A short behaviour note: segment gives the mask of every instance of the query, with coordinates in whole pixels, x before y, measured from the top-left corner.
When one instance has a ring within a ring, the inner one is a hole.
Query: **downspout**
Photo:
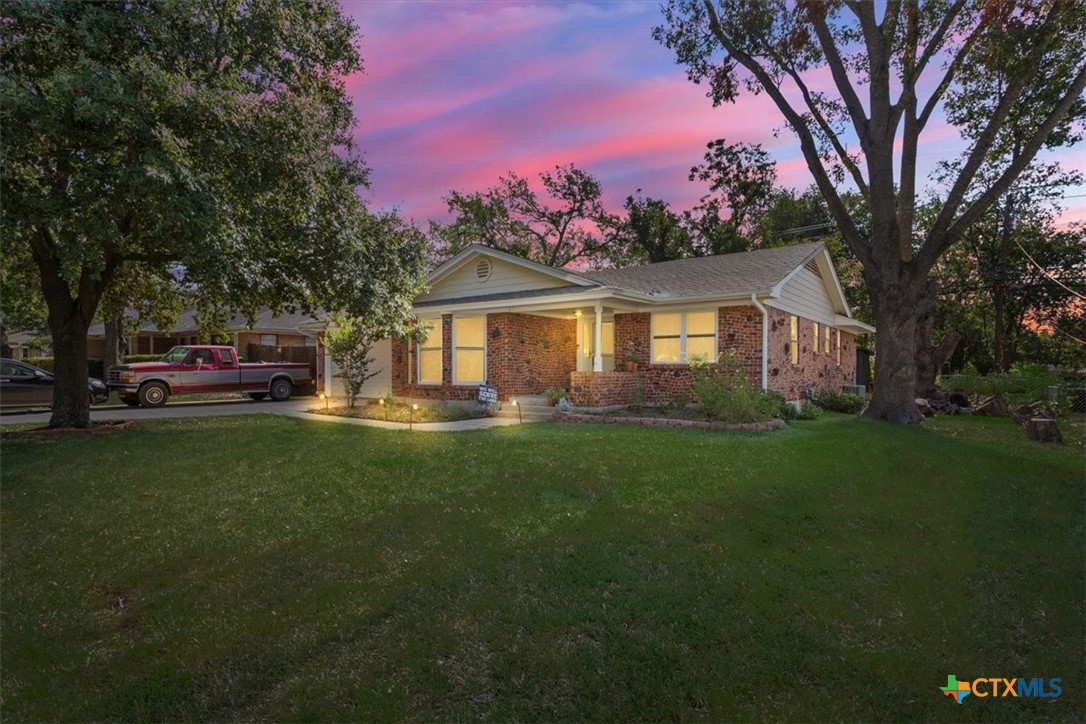
[[[768,316],[766,308],[761,304],[757,298],[756,293],[751,293],[751,299],[752,303],[760,312],[762,316],[762,332],[761,339],[762,343],[761,352],[761,386],[763,390],[767,390],[768,366]]]

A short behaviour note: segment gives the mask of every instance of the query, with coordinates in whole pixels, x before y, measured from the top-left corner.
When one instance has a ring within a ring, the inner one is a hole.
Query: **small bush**
[[[163,355],[159,354],[152,355],[150,354],[131,354],[124,357],[124,363],[134,363],[145,362],[160,361]]]
[[[778,395],[764,391],[752,384],[743,369],[729,357],[715,364],[705,363],[690,363],[696,377],[692,387],[707,420],[734,423],[743,423],[767,421],[777,415],[780,409],[780,399]]]
[[[822,409],[813,404],[808,403],[801,406],[796,412],[795,420],[817,420],[821,415]]]
[[[840,392],[824,392],[818,394],[814,402],[815,405],[827,411],[856,414],[862,411],[865,406],[865,400],[856,394]]]

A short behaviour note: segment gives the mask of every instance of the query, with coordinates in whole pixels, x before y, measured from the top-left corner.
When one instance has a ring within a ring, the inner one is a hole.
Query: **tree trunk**
[[[104,334],[105,338],[103,356],[103,370],[107,370],[111,367],[123,363],[123,357],[121,349],[121,320],[120,319],[109,320],[104,323]]]
[[[961,340],[961,335],[955,330],[947,330],[938,345],[932,345],[938,292],[937,280],[929,278],[925,288],[925,292],[918,305],[916,333],[917,347],[917,371],[916,392],[923,397],[935,387],[935,381],[939,371],[956,349]]]
[[[88,377],[87,333],[90,321],[74,309],[78,305],[70,304],[69,309],[70,313],[63,315],[51,312],[49,318],[54,354],[54,373],[53,408],[49,428],[85,428],[90,426],[90,399]]]
[[[917,362],[917,304],[920,293],[911,293],[897,285],[883,285],[883,289],[872,289],[872,298],[875,303],[876,332],[875,383],[871,401],[863,415],[898,423],[910,424],[920,422],[923,418],[916,404]]]

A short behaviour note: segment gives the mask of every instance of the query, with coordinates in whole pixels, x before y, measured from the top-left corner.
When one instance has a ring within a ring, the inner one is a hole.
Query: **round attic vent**
[[[481,283],[486,281],[490,278],[492,270],[491,262],[487,259],[482,259],[476,264],[475,271],[477,281]]]

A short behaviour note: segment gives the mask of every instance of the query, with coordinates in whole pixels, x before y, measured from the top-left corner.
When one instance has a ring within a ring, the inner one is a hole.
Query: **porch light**
[[[582,318],[583,317],[583,313],[581,309],[576,309],[574,313],[574,317],[578,319]]]
[[[520,407],[518,402],[514,399],[512,399],[511,402],[513,406],[517,409],[518,415],[518,422],[522,424],[523,423],[521,406]]]

